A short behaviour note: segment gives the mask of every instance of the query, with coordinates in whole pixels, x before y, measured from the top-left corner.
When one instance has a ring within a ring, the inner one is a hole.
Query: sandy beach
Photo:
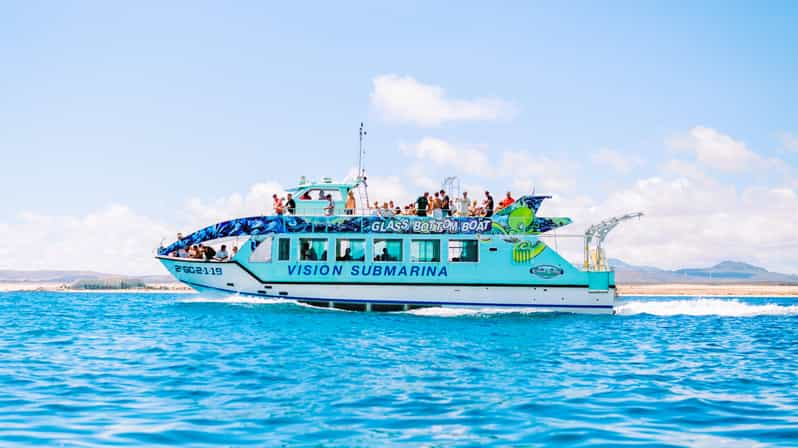
[[[798,297],[798,285],[747,284],[627,284],[617,286],[618,294],[624,296],[643,296],[647,295],[662,296],[728,296],[751,297]]]
[[[144,293],[189,293],[194,292],[194,290],[180,283],[164,283],[150,284],[145,288],[115,289],[71,289],[68,285],[60,283],[34,282],[0,282],[0,292],[39,291],[72,292],[100,292],[123,293],[131,292]]]

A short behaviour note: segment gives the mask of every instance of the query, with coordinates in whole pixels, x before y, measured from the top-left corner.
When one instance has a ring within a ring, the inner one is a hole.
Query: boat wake
[[[404,313],[419,316],[444,317],[483,316],[506,314],[531,314],[550,313],[550,311],[537,308],[519,308],[497,307],[469,308],[460,308],[431,307],[427,308],[421,308],[404,312]]]
[[[260,305],[265,304],[284,304],[289,302],[279,299],[264,298],[231,294],[232,295],[221,297],[217,296],[207,297],[201,296],[203,295],[179,300],[180,303],[214,303],[237,304],[256,304]]]
[[[678,315],[699,316],[752,317],[759,316],[787,316],[798,315],[798,305],[762,304],[747,303],[736,299],[718,299],[699,298],[695,299],[685,299],[661,301],[624,301],[615,306],[615,312],[619,315],[633,315],[646,314],[660,316],[674,316]]]

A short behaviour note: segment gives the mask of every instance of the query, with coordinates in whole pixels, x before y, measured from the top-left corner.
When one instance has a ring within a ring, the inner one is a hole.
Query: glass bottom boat
[[[536,216],[541,204],[549,196],[523,196],[491,217],[444,217],[357,215],[318,216],[326,201],[310,199],[334,193],[335,210],[343,211],[343,199],[362,182],[358,180],[350,183],[306,182],[291,190],[297,200],[296,215],[279,215],[239,218],[211,225],[158,249],[157,258],[176,279],[204,294],[221,295],[236,294],[293,301],[320,307],[367,311],[399,311],[423,307],[499,307],[534,308],[543,311],[587,313],[612,313],[616,291],[613,271],[586,263],[587,270],[578,269],[541,240],[542,234],[570,223],[570,218],[549,218]],[[213,247],[233,239],[244,242],[231,259],[209,260],[175,256],[186,248],[200,244]]]

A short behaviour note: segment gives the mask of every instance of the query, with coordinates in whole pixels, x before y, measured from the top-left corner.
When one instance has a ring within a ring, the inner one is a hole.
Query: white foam
[[[182,299],[179,301],[182,303],[217,303],[240,304],[278,304],[289,303],[288,301],[280,299],[264,298],[249,296],[245,296],[234,294],[222,297],[218,296],[212,297],[205,297],[201,296]]]
[[[420,316],[448,317],[475,316],[518,313],[523,314],[547,312],[547,310],[538,308],[523,308],[501,307],[464,308],[451,307],[428,307],[408,311],[405,313]]]
[[[718,316],[741,317],[768,316],[785,316],[798,315],[798,305],[760,304],[747,303],[734,299],[718,299],[699,298],[695,299],[685,299],[661,301],[625,301],[615,306],[615,313],[621,315],[628,315],[647,314],[661,316],[685,315],[694,316]]]

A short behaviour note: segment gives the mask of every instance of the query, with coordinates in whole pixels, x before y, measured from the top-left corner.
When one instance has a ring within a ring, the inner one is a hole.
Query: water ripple
[[[278,301],[208,299],[164,294],[65,294],[37,292],[0,294],[0,445],[133,446],[149,445],[236,446],[310,445],[357,446],[423,445],[505,445],[788,446],[798,439],[798,345],[796,301],[784,299],[628,299],[618,305],[618,316],[587,316],[500,309],[458,310],[427,309],[395,314],[367,314],[315,310]]]

